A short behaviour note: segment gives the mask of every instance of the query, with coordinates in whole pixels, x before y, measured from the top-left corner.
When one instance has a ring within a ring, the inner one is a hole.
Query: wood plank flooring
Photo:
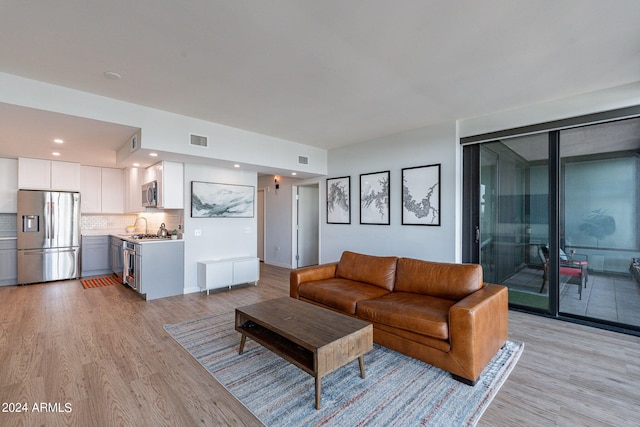
[[[64,425],[85,426],[131,426],[154,425],[191,426],[260,425],[259,421],[219,384],[162,329],[164,324],[175,323],[217,312],[229,311],[239,306],[288,295],[288,270],[263,264],[259,286],[248,285],[207,295],[203,293],[167,298],[146,302],[130,289],[120,285],[84,290],[78,280],[20,287],[0,287],[0,405],[0,426]],[[640,400],[640,338],[510,311],[510,339],[525,342],[525,350],[518,364],[480,421],[480,426],[549,426],[560,425],[619,426],[636,425]],[[12,403],[26,403],[28,412],[1,412]],[[43,410],[34,412],[33,405]]]

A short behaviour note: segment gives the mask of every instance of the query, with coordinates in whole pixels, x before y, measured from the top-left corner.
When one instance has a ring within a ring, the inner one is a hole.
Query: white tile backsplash
[[[84,234],[95,234],[100,232],[104,232],[108,234],[115,233],[126,233],[126,227],[134,225],[139,217],[144,217],[147,221],[147,228],[149,233],[155,234],[160,227],[161,223],[165,223],[166,228],[171,232],[173,229],[177,229],[179,224],[181,224],[183,219],[182,211],[172,211],[168,212],[146,212],[138,214],[109,215],[95,214],[84,214],[81,218],[81,232]],[[141,233],[145,232],[145,220],[139,219],[136,225],[136,232]]]

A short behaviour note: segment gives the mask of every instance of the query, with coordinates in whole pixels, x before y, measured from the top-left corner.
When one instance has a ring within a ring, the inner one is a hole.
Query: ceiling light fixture
[[[52,152],[52,155],[55,156],[59,156],[62,154],[59,152]]]
[[[150,155],[149,156],[153,157],[157,157],[158,155],[157,153],[153,152],[148,154]]]
[[[132,167],[133,166],[134,167],[138,167],[141,165],[138,163],[133,163]]]
[[[109,79],[114,80],[120,80],[122,77],[122,75],[116,72],[110,71],[106,71],[105,73],[104,71],[104,76]]]
[[[234,164],[235,169],[236,168],[239,168],[241,166],[238,164]]]
[[[298,174],[296,172],[292,172],[291,174],[292,176],[296,176]]]
[[[62,139],[58,138],[57,138],[53,140],[54,143],[61,144],[65,142]]]

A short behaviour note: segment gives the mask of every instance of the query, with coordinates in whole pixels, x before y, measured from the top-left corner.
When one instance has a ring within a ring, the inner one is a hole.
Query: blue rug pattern
[[[468,386],[452,379],[449,373],[423,362],[374,344],[374,349],[365,355],[366,379],[361,379],[357,360],[323,378],[322,383],[322,408],[315,410],[314,378],[248,338],[243,355],[238,354],[240,334],[234,330],[234,312],[225,312],[172,325],[165,325],[165,330],[219,382],[223,385],[246,407],[267,426],[362,426],[366,425],[429,426],[474,426],[516,364],[525,345],[509,341],[491,361],[474,387]]]

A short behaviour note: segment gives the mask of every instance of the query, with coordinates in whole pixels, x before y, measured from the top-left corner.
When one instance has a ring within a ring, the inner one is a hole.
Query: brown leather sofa
[[[506,287],[482,282],[482,266],[475,264],[457,264],[439,263],[406,258],[370,256],[347,251],[342,254],[340,262],[292,270],[290,274],[290,296],[311,303],[371,322],[374,327],[374,342],[448,371],[455,379],[471,385],[475,384],[484,368],[506,341],[508,334],[508,293]]]

